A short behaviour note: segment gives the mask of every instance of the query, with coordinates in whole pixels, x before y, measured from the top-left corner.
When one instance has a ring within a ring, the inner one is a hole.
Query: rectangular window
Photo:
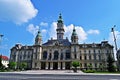
[[[95,63],[95,67],[97,67],[97,63]]]
[[[89,55],[91,53],[90,49],[89,51]]]
[[[84,59],[87,60],[87,56],[85,54]]]
[[[91,60],[91,55],[89,55],[89,60]]]
[[[87,63],[84,63],[84,67],[87,67]]]

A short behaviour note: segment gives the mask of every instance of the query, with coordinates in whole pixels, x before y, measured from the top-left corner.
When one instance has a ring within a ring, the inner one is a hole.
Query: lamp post
[[[1,33],[0,36],[0,46],[1,44],[3,35]]]
[[[120,54],[119,50],[117,48],[116,36],[115,35],[114,28],[116,27],[115,24],[113,28],[111,28],[111,32],[113,32],[114,41],[115,45],[116,54],[117,58],[117,63],[118,69],[120,72],[120,57],[119,59]]]
[[[1,45],[3,35],[1,33],[0,36],[0,43]]]
[[[115,49],[117,53],[117,45],[116,38],[115,34],[114,29],[116,26],[115,24],[113,28],[111,28],[111,32],[113,32],[114,41],[115,45]]]

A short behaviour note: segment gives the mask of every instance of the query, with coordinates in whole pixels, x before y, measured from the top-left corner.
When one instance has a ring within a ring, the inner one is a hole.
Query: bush
[[[79,67],[80,66],[79,61],[73,61],[72,64],[73,68],[74,66],[73,71],[76,72],[77,72],[77,67]]]
[[[88,69],[89,70],[83,70],[83,72],[88,73],[94,73],[95,71],[96,70],[92,70]]]
[[[72,64],[73,67],[78,68],[76,67],[80,66],[79,62],[77,61],[73,61]]]

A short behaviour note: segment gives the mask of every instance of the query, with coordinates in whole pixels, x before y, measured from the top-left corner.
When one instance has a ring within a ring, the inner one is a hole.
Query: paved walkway
[[[49,75],[53,74],[51,75],[57,74],[62,75],[120,75],[120,74],[116,74],[118,73],[114,74],[116,73],[112,74],[112,73],[108,74],[102,73],[104,74],[100,73],[84,73],[81,71],[79,69],[77,73],[72,72],[74,71],[72,70],[27,70],[27,71],[13,72],[0,72],[0,74],[8,73],[12,74],[10,73],[15,74],[13,73],[17,74],[15,73],[20,74],[51,74]]]
[[[35,74],[73,74],[74,73],[73,70],[29,70],[27,71],[21,71],[21,73],[32,74],[30,73]],[[79,69],[77,73],[74,74],[85,74],[81,71]]]

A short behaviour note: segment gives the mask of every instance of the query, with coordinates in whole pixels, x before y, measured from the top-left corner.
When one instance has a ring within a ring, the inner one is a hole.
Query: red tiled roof
[[[8,57],[6,56],[2,56],[3,61],[4,60],[8,60]],[[1,57],[1,56],[0,55],[0,57]]]

